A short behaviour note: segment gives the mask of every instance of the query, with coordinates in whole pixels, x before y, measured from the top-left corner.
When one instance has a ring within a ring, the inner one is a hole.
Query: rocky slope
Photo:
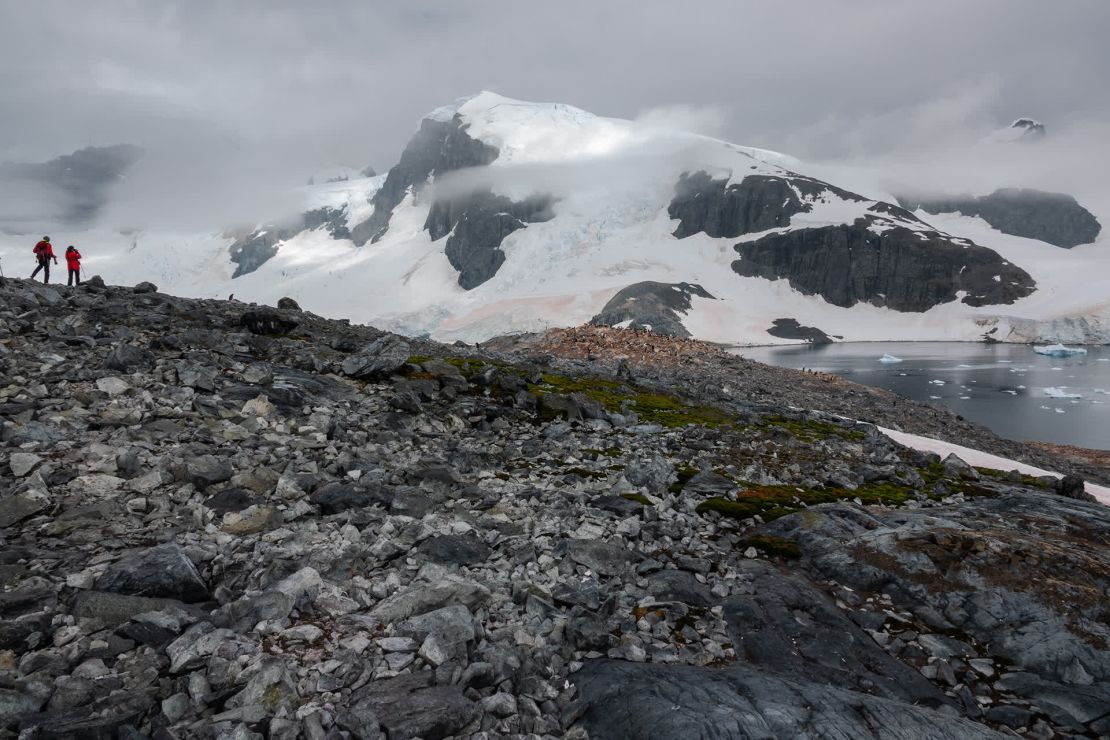
[[[724,357],[706,345],[606,329],[493,343],[481,350],[414,341],[302,312],[288,301],[280,309],[164,296],[154,286],[106,287],[98,281],[69,292],[8,279],[0,290],[0,735],[34,737],[389,738],[500,737],[655,738],[723,737],[1088,737],[1110,734],[1110,620],[1110,513],[1085,499],[1078,477],[1054,482],[944,461],[896,445],[859,417],[919,431],[946,428],[964,441],[1044,463],[1048,454],[1001,440],[943,413],[840,382]]]

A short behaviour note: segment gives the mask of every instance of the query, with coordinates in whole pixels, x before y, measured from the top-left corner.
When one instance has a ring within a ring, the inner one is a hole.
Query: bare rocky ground
[[[1086,500],[1077,477],[1060,484],[938,459],[899,447],[858,418],[939,436],[1058,469],[1061,458],[995,437],[942,412],[824,377],[769,368],[708,349],[687,350],[634,334],[604,336],[604,342],[639,342],[639,356],[579,335],[574,352],[561,337],[502,339],[479,350],[408,340],[302,312],[163,295],[154,286],[57,288],[10,280],[0,283],[0,736],[36,738],[857,737],[895,738],[1096,737],[1110,734],[1110,509]]]

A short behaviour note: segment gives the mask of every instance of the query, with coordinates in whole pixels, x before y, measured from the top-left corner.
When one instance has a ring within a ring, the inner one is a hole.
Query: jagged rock
[[[41,493],[33,492],[26,492],[0,497],[0,529],[9,527],[27,518],[44,510],[49,504],[49,498]]]
[[[199,364],[185,360],[175,363],[178,380],[182,385],[211,392],[215,390],[216,368]]]
[[[143,281],[137,284],[132,289],[134,293],[142,294],[149,293],[155,293],[158,291],[158,287],[152,283]]]
[[[342,369],[345,374],[356,379],[363,380],[379,379],[395,372],[406,364],[411,353],[411,347],[407,342],[392,335],[384,335],[343,361]]]
[[[576,539],[566,540],[563,546],[563,550],[569,559],[599,574],[611,576],[620,574],[633,562],[642,559],[641,555],[636,551],[618,544],[596,541]]]
[[[241,325],[248,329],[252,334],[267,335],[279,335],[288,334],[298,325],[297,321],[292,319],[278,311],[265,308],[244,312],[240,319]]]
[[[8,462],[9,468],[13,477],[20,478],[26,476],[40,463],[42,458],[32,453],[27,453],[17,452],[10,455]]]
[[[590,320],[590,324],[598,326],[621,326],[649,331],[667,336],[690,337],[689,332],[682,323],[680,315],[685,315],[690,310],[693,296],[708,299],[715,298],[699,285],[687,283],[673,284],[645,281],[630,285],[618,291],[606,304],[599,313]]]
[[[1065,248],[1094,242],[1102,229],[1096,218],[1070,195],[1029,189],[1004,188],[984,196],[977,197],[969,195],[930,197],[926,196],[901,196],[898,203],[911,210],[922,210],[934,214],[959,212],[966,216],[980,217],[994,228],[1004,233],[1042,241]]]
[[[426,540],[418,546],[417,551],[433,562],[461,565],[473,565],[487,559],[492,551],[475,536],[470,534],[462,535],[445,535],[433,537]]]
[[[73,606],[74,616],[95,619],[109,626],[118,626],[141,614],[165,610],[178,610],[187,608],[184,602],[173,599],[130,595],[97,591],[82,591],[76,595]]]
[[[115,345],[105,360],[104,365],[106,369],[124,372],[129,372],[147,367],[151,360],[151,355],[142,349],[121,341]]]
[[[791,230],[734,246],[741,259],[734,261],[731,268],[741,276],[788,280],[793,288],[807,295],[819,295],[834,305],[846,307],[865,302],[905,312],[921,312],[956,299],[964,292],[963,303],[972,306],[1008,304],[1033,292],[1036,282],[1024,271],[1003,259],[995,252],[966,240],[955,239],[928,229],[914,230],[894,221],[858,218],[853,224]],[[882,221],[881,234],[871,228]]]
[[[415,585],[384,600],[378,604],[370,611],[370,615],[383,624],[394,623],[412,616],[424,614],[449,604],[455,603],[472,608],[486,602],[490,596],[488,588],[477,583],[460,579],[444,579],[444,580],[424,585]]]
[[[189,459],[185,465],[185,474],[187,479],[200,489],[204,489],[210,486],[229,480],[233,474],[232,468],[226,461],[211,455],[204,455],[199,457]]]
[[[367,703],[391,740],[397,739],[420,738],[435,740],[458,734],[478,713],[478,706],[465,697],[458,686],[432,686],[429,681],[430,673],[424,672],[369,683],[360,693],[359,700]]]
[[[675,187],[675,195],[668,209],[668,215],[680,222],[673,235],[680,239],[702,232],[713,238],[723,237],[732,238],[773,228],[789,226],[791,215],[811,210],[811,206],[801,200],[786,178],[766,175],[747,175],[738,183],[728,185],[728,179],[714,179],[704,171],[683,173]]]
[[[300,311],[301,309],[298,303],[294,299],[287,297],[283,297],[278,300],[277,308],[281,310],[287,310]]]
[[[175,544],[163,544],[130,556],[110,566],[97,581],[97,590],[130,595],[169,598],[189,603],[207,600],[210,594],[206,585],[191,560]]]

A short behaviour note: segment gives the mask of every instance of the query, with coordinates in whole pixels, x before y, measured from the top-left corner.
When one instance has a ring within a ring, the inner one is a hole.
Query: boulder
[[[99,590],[128,595],[170,598],[189,603],[204,601],[210,598],[209,590],[192,562],[176,544],[162,544],[128,556],[110,566],[98,580],[95,587]]]
[[[384,335],[346,359],[342,363],[342,373],[359,380],[375,380],[385,378],[401,369],[407,362],[412,353],[409,343],[394,335]]]

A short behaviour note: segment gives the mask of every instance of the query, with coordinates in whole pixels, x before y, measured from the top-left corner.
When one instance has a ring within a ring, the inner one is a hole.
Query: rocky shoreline
[[[168,296],[149,284],[61,289],[8,279],[0,284],[0,737],[63,738],[814,737],[1094,737],[1110,735],[1110,508],[1086,500],[1076,477],[1065,485],[916,452],[894,444],[866,421],[942,438],[1060,471],[1060,457],[1004,439],[943,411],[827,377],[772,368],[692,344],[597,328],[494,341],[479,349],[406,339],[300,311],[292,301],[275,308]],[[1061,471],[1106,482],[1096,466],[1075,464]]]

